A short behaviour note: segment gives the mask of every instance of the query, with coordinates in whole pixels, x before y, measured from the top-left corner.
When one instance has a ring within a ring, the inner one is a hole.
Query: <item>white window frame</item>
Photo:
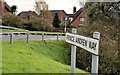
[[[80,22],[84,22],[84,17],[80,17],[79,20]]]

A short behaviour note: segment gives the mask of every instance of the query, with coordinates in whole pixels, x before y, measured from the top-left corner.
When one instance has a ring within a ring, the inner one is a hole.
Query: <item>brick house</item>
[[[63,10],[50,10],[49,13],[50,11],[48,20],[52,25],[54,17],[57,12],[59,17],[59,18],[62,24],[63,22],[64,24],[64,17],[67,16],[68,16],[71,21],[71,22],[75,27],[82,26],[83,26],[83,24],[85,21],[84,17],[85,19],[85,14],[83,13],[83,9],[81,8],[77,11],[76,12],[76,7],[73,7],[73,14],[68,14]],[[38,16],[37,13],[36,13],[33,11],[23,11],[17,15],[19,16],[24,20],[30,20],[32,16]]]
[[[73,14],[69,14],[66,16],[69,16],[69,20],[70,19],[72,24],[76,27],[81,26],[83,26],[83,24],[85,21],[85,14],[83,13],[83,9],[81,8],[77,11],[76,12],[76,7],[73,7]]]
[[[12,13],[10,6],[3,0],[0,0],[0,16],[1,16],[6,13]]]
[[[49,19],[50,23],[53,23],[53,20],[56,13],[58,13],[59,18],[62,24],[63,22],[63,17],[67,15],[67,13],[63,10],[50,10],[50,15],[48,21]]]
[[[59,18],[63,24],[64,22],[63,18],[66,16],[68,16],[71,21],[71,22],[75,27],[82,26],[83,26],[84,20],[85,22],[84,16],[85,18],[85,14],[83,13],[83,9],[81,8],[77,11],[76,12],[76,7],[74,5],[73,10],[73,14],[68,14],[63,10],[50,10],[50,16],[49,20],[52,24],[53,22],[53,18],[54,20],[55,13],[58,13]]]
[[[31,11],[23,11],[18,14],[18,16],[20,16],[23,20],[27,21],[25,20],[31,20],[31,19],[33,16],[36,17],[39,15],[35,12],[30,10]]]

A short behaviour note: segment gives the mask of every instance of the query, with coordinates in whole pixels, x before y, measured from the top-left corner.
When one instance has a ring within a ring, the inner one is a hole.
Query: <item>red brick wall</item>
[[[62,11],[59,13],[58,14],[59,18],[62,23],[62,21],[64,16],[66,16],[66,14]]]
[[[66,16],[66,14],[62,11],[56,11],[57,14],[58,12],[59,20],[62,22],[64,16]],[[49,23],[53,23],[53,22],[54,17],[52,18],[47,19],[51,22]]]
[[[4,12],[5,14],[5,5],[4,0],[1,0],[2,12],[2,16],[3,14]]]
[[[23,17],[20,13],[19,17],[23,20],[26,21],[30,19],[27,17]]]
[[[5,4],[4,0],[1,0],[1,4],[2,10],[2,15],[6,13],[13,13],[11,12],[10,12],[5,8]]]
[[[19,16],[21,16],[19,17],[23,19],[21,20],[28,21],[26,20],[31,20],[33,16],[35,17],[39,16],[33,11],[27,11],[29,12],[29,16],[28,17],[24,17],[20,14]]]
[[[72,23],[74,26],[78,26],[79,24],[83,24],[83,22],[80,22],[80,17],[85,17],[85,15],[82,11],[79,15]],[[84,18],[84,20],[85,20],[85,19]]]
[[[30,21],[33,16],[35,17],[39,16],[33,11],[29,11],[29,16],[30,14],[29,19]]]

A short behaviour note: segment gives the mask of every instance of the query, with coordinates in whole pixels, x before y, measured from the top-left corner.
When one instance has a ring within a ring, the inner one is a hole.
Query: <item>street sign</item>
[[[99,60],[98,51],[99,47],[100,33],[98,32],[94,32],[93,34],[93,38],[91,38],[79,35],[76,34],[76,30],[74,27],[72,30],[72,33],[66,33],[66,42],[70,43],[71,45],[72,43],[71,50],[71,73],[74,75],[75,75],[75,71],[76,59],[76,46],[80,47],[92,53],[93,53],[92,56],[92,66],[91,71],[92,75],[98,75],[98,64]]]
[[[67,36],[66,41],[67,42],[71,44],[75,45],[84,49],[96,55],[98,55],[99,44],[99,40],[87,37],[75,34],[70,33],[66,33],[66,38]]]

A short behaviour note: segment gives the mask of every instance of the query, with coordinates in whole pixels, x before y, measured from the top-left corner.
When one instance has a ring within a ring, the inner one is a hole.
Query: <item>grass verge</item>
[[[48,40],[43,43],[41,42],[43,41],[30,41],[29,45],[28,43],[27,45],[26,41],[15,41],[14,40],[13,45],[9,44],[9,41],[3,41],[2,44],[2,72],[5,73],[69,73],[71,72],[70,61],[70,46],[63,40],[56,42],[58,41],[52,40]],[[88,75],[85,71],[79,70],[81,69],[76,68],[76,73],[83,73]]]
[[[17,30],[5,29],[0,29],[0,31],[4,31],[15,32],[23,32],[36,33],[41,33],[54,34],[64,34],[66,33],[54,32],[50,32],[38,31],[29,31],[21,30]]]

